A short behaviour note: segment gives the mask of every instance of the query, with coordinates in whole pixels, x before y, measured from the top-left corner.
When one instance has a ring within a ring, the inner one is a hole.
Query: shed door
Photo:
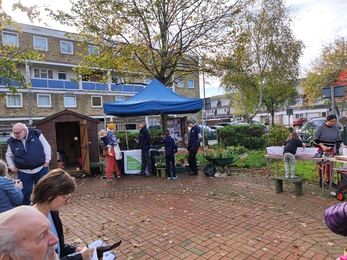
[[[86,120],[82,120],[79,122],[80,128],[81,147],[82,161],[82,171],[85,173],[90,174],[90,169],[89,150],[88,137],[87,126],[87,122]]]

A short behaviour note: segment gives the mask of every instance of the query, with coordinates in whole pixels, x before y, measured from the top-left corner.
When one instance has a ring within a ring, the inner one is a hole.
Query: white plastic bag
[[[115,147],[114,145],[114,151],[116,160],[121,160],[122,158],[122,154],[119,146],[118,143]]]

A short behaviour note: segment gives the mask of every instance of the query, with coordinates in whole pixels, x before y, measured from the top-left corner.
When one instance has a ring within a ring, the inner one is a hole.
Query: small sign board
[[[286,113],[288,116],[290,115],[293,115],[293,109],[288,109],[287,108]]]
[[[211,108],[211,98],[209,97],[210,98],[205,98],[204,101],[204,109],[206,110],[210,110]]]
[[[345,95],[344,90],[344,86],[333,86],[334,92],[334,97],[344,97]],[[332,94],[331,96],[331,87],[324,87],[326,88],[322,88],[322,93],[323,99],[326,98],[331,98]]]

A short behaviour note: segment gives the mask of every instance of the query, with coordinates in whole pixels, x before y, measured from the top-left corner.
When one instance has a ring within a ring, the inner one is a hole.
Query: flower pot
[[[60,160],[57,164],[59,165],[57,167],[61,169],[65,168],[64,167],[64,162],[60,162]]]

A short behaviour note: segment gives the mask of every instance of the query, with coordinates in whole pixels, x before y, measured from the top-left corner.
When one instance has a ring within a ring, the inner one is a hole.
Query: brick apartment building
[[[77,74],[73,70],[81,60],[79,53],[91,54],[99,47],[91,45],[86,48],[79,43],[66,37],[66,32],[32,25],[21,24],[21,33],[11,27],[6,27],[2,30],[1,39],[1,45],[16,45],[20,50],[35,49],[45,54],[44,61],[31,61],[29,65],[21,66],[20,69],[26,77],[27,82],[31,82],[31,89],[19,89],[17,94],[11,94],[4,84],[4,78],[0,84],[0,94],[6,94],[5,98],[0,99],[0,129],[9,128],[16,122],[22,122],[30,125],[35,122],[60,111],[67,109],[100,120],[100,127],[106,122],[115,121],[119,130],[125,129],[137,129],[137,118],[128,118],[120,120],[115,117],[103,115],[103,102],[121,101],[133,96],[142,90],[153,79],[137,79],[134,84],[118,84],[114,82],[122,82],[120,78],[113,78],[113,82],[101,83],[95,78],[91,77],[84,79],[77,80]],[[186,97],[199,97],[199,78],[194,75],[181,80],[175,87],[175,92]],[[149,125],[155,125],[160,123],[160,116],[149,117]]]

